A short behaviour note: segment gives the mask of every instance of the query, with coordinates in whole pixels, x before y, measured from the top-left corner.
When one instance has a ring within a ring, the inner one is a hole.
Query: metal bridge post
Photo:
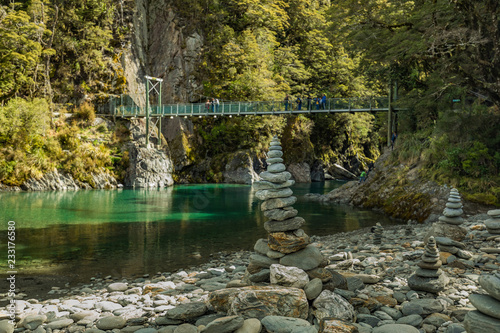
[[[392,99],[393,87],[392,80],[390,80],[389,85],[389,92],[388,101],[389,105],[388,106],[388,114],[387,133],[387,146],[390,146],[391,142],[392,126]]]

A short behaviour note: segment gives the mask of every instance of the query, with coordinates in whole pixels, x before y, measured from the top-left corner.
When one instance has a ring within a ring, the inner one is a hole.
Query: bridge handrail
[[[189,115],[193,116],[200,115],[218,114],[222,115],[251,114],[296,113],[316,112],[342,110],[344,111],[359,110],[387,110],[388,106],[388,97],[342,97],[340,98],[327,98],[325,103],[318,102],[313,99],[303,99],[300,109],[297,100],[283,101],[260,101],[220,102],[219,105],[211,104],[207,107],[206,103],[184,103],[156,105],[150,105],[150,116],[168,116]],[[123,99],[112,100],[107,107],[103,107],[100,111],[106,111],[103,113],[119,116],[145,116],[145,110],[136,105],[124,105],[120,103]]]

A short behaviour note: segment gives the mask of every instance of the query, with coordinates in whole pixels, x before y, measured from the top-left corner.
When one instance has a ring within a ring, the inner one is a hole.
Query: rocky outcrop
[[[334,178],[347,179],[357,179],[356,175],[351,172],[343,167],[337,164],[332,164],[328,169],[328,173],[334,177]]]
[[[397,165],[389,163],[390,150],[377,159],[373,170],[369,172],[365,182],[351,181],[336,189],[326,195],[329,201],[363,207],[380,209],[390,216],[407,220],[416,220],[421,222],[429,218],[430,214],[439,214],[444,206],[450,189],[445,186],[440,186],[434,182],[422,179],[418,176],[419,166],[408,167],[403,165]]]
[[[203,41],[202,36],[194,30],[188,21],[178,15],[179,11],[174,8],[171,0],[156,0],[152,1],[138,0],[135,3],[132,40],[129,47],[125,50],[122,56],[122,63],[127,81],[129,94],[140,107],[145,104],[145,96],[144,75],[149,75],[163,79],[162,90],[163,100],[167,102],[189,102],[198,100],[202,86],[195,77],[196,71],[200,58]]]
[[[154,148],[141,146],[135,143],[130,145],[128,150],[129,152],[130,163],[125,180],[125,186],[128,186],[140,188],[152,188],[170,186],[174,183],[172,176],[173,167],[170,160],[164,151]]]
[[[92,173],[91,176],[92,179],[88,182],[82,182],[73,178],[70,174],[62,170],[53,169],[55,170],[45,174],[40,178],[36,179],[32,178],[25,182],[21,187],[23,190],[30,191],[66,190],[70,190],[89,189],[93,188],[98,189],[109,189],[117,187],[117,180],[103,170],[98,173]]]
[[[179,172],[183,168],[193,164],[192,150],[194,149],[195,138],[194,133],[194,127],[191,120],[179,117],[165,119],[162,129],[162,133],[168,143],[170,150],[172,161],[174,164],[174,170]]]
[[[226,183],[249,184],[250,186],[255,180],[256,182],[259,178],[258,174],[254,171],[253,160],[249,153],[245,152],[236,152],[232,157],[229,162],[225,166],[225,170],[222,172],[225,184]]]
[[[296,182],[301,183],[307,183],[311,182],[311,170],[309,164],[303,162],[301,163],[293,163],[289,165],[288,165],[287,169],[292,175],[292,177]]]

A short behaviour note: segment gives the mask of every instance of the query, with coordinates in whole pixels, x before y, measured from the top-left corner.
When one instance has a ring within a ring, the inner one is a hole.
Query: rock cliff
[[[138,105],[144,105],[145,99],[145,90],[144,75],[149,75],[163,79],[162,92],[163,101],[169,103],[195,101],[199,99],[202,86],[197,82],[195,75],[203,45],[203,37],[189,25],[188,21],[179,15],[171,0],[136,0],[133,16],[133,32],[131,42],[122,56],[122,63],[127,81],[129,94]]]

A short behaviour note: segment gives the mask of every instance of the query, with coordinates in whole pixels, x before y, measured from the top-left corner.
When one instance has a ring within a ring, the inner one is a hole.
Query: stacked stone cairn
[[[289,187],[295,183],[291,178],[291,174],[287,171],[282,158],[283,153],[280,142],[276,136],[271,141],[266,161],[268,165],[267,170],[260,174],[261,181],[254,182],[253,187],[257,191],[255,195],[258,199],[263,200],[261,204],[261,210],[267,219],[264,226],[268,234],[268,239],[259,239],[253,249],[258,253],[251,256],[250,263],[247,268],[249,282],[268,282],[270,275],[270,266],[274,264],[297,267],[305,271],[317,268],[323,261],[323,257],[317,247],[310,245],[310,238],[300,227],[306,222],[302,217],[298,217],[298,211],[291,206],[297,201],[292,191]]]
[[[488,294],[472,294],[468,297],[471,303],[477,310],[468,312],[464,320],[464,327],[468,333],[487,333],[500,332],[500,272],[496,271],[493,275],[481,275],[479,278],[479,284]]]
[[[425,247],[425,251],[422,256],[422,260],[417,264],[419,267],[413,275],[408,280],[408,285],[412,290],[421,291],[425,291],[433,293],[437,293],[443,290],[450,280],[441,269],[442,263],[439,256],[439,251],[436,245],[435,239],[431,235]]]
[[[460,226],[465,221],[461,215],[463,214],[461,198],[457,189],[451,188],[448,201],[441,217],[439,217],[439,221],[433,224],[424,239],[426,242],[430,236],[448,237],[456,241],[462,241],[465,237],[467,233],[466,229]]]
[[[485,221],[485,224],[486,228],[490,234],[496,235],[500,235],[500,209],[495,209],[497,210],[492,210],[488,211],[488,215],[491,217],[489,219]]]
[[[445,223],[453,225],[458,225],[463,224],[464,220],[461,216],[463,213],[461,199],[460,195],[457,189],[452,188],[449,195],[448,201],[445,208],[443,212],[443,216],[439,217],[439,221],[445,222]]]
[[[371,228],[371,232],[374,234],[373,237],[373,243],[378,245],[382,244],[382,240],[384,229],[378,221],[376,224],[376,225]]]

